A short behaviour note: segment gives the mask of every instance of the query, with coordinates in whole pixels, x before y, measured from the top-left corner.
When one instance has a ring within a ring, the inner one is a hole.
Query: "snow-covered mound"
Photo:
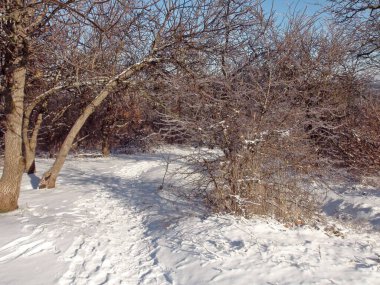
[[[307,227],[291,229],[269,219],[259,218],[250,220],[224,215],[208,214],[201,201],[183,198],[181,189],[160,187],[166,167],[164,155],[158,154],[118,156],[108,158],[71,158],[66,163],[55,190],[36,190],[38,177],[25,175],[20,200],[20,209],[14,212],[0,215],[0,284],[16,284],[39,285],[48,284],[181,284],[185,285],[222,284],[228,285],[251,284],[378,284],[380,277],[380,233],[376,231],[380,214],[380,190],[375,187],[369,189],[360,188],[355,195],[351,188],[341,186],[336,192],[327,194],[324,210],[329,215],[355,222],[355,227],[344,225],[342,221],[329,231]],[[37,163],[39,176],[53,161],[41,158]],[[177,149],[166,149],[165,153],[171,150],[173,156],[186,153]],[[367,225],[366,230],[360,231],[361,222]],[[329,224],[335,223],[331,217]]]

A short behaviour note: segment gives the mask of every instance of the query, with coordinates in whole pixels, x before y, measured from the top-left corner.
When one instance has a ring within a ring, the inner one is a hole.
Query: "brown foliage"
[[[378,175],[380,172],[380,104],[379,99],[375,96],[373,97],[369,96],[356,101],[355,107],[345,118],[341,126],[333,131],[333,135],[326,139],[320,142],[323,154],[331,158],[334,165],[346,168],[354,174],[359,175]]]

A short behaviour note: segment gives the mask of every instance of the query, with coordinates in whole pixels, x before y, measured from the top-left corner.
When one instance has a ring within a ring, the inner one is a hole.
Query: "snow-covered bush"
[[[368,175],[376,175],[380,173],[380,101],[378,96],[380,89],[372,86],[364,81],[354,80],[347,78],[340,88],[335,87],[336,101],[346,107],[339,112],[339,116],[331,112],[329,116],[323,115],[323,124],[311,130],[311,140],[317,147],[320,154],[325,158],[335,167],[343,168],[358,177]],[[349,102],[344,102],[344,98],[351,93]],[[355,88],[349,88],[350,85],[355,86]],[[324,110],[328,110],[326,106]]]
[[[206,181],[210,182],[210,189],[207,193],[207,200],[213,211],[224,212],[250,217],[254,215],[262,215],[269,216],[281,221],[297,224],[304,224],[309,222],[318,210],[314,195],[306,187],[309,176],[308,171],[314,168],[312,164],[315,159],[313,155],[303,143],[294,139],[294,134],[290,135],[286,132],[268,132],[264,135],[261,134],[260,139],[250,140],[245,140],[241,149],[237,151],[213,160],[203,160]]]

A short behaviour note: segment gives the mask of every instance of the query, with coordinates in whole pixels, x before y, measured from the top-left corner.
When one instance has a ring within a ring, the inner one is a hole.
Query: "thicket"
[[[319,15],[290,14],[282,19],[276,19],[274,11],[264,11],[261,1],[153,1],[125,12],[125,7],[134,7],[134,1],[71,1],[70,9],[55,2],[35,3],[18,1],[1,6],[1,71],[2,94],[0,118],[2,126],[1,138],[4,143],[3,134],[15,134],[9,126],[12,76],[10,60],[19,57],[24,58],[26,71],[22,117],[22,132],[12,139],[23,142],[22,154],[26,172],[35,173],[34,157],[36,153],[46,152],[57,159],[51,170],[44,174],[41,187],[53,187],[68,151],[99,150],[105,156],[127,146],[145,151],[161,142],[190,145],[218,150],[217,156],[193,156],[189,158],[198,180],[198,190],[214,210],[247,216],[268,215],[286,222],[307,223],[317,211],[316,198],[306,187],[330,167],[343,167],[355,175],[378,175],[380,168],[380,110],[379,89],[373,83],[378,67],[379,46],[377,40],[379,5],[359,6],[369,1],[331,1],[329,9],[333,18],[321,25]],[[12,54],[12,27],[8,25],[17,10],[28,15],[28,9],[35,9],[34,16],[24,17],[19,28],[29,35],[26,55],[17,49]],[[47,12],[46,20],[37,25],[33,33],[26,28],[39,19],[36,15]],[[354,30],[355,18],[359,16],[366,29]],[[12,154],[7,143],[4,148]]]

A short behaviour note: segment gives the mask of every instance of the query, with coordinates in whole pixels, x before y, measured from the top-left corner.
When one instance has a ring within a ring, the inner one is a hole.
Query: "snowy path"
[[[272,220],[260,218],[249,220],[228,216],[206,215],[201,202],[182,199],[172,191],[159,188],[165,168],[161,155],[132,155],[101,159],[69,159],[58,182],[59,187],[53,191],[41,191],[32,189],[36,178],[25,176],[19,210],[0,216],[0,284],[41,285],[98,284],[165,285],[193,285],[212,284],[223,285],[278,284],[377,284],[380,277],[380,234],[376,231],[357,231],[337,224],[344,237],[328,236],[325,231],[308,227],[289,229]],[[39,160],[41,172],[50,164],[51,160]],[[373,205],[380,203],[380,197],[368,197]],[[372,222],[378,214],[374,206],[370,218]],[[348,197],[345,204],[353,200]]]
[[[5,224],[7,219],[17,218],[20,228],[13,229],[12,233],[19,231],[29,233],[4,244],[0,243],[0,254],[0,284],[53,284],[48,281],[42,281],[38,278],[34,281],[22,276],[7,276],[7,267],[11,268],[19,261],[32,256],[44,254],[47,261],[45,266],[33,269],[42,274],[50,262],[61,264],[50,266],[51,271],[56,271],[53,278],[55,283],[62,284],[168,284],[164,273],[153,256],[154,248],[150,237],[145,235],[146,230],[142,221],[142,216],[122,203],[124,202],[107,191],[107,187],[116,187],[127,195],[117,174],[124,176],[126,187],[138,179],[141,173],[157,166],[160,162],[151,163],[131,161],[127,166],[122,162],[114,166],[104,165],[100,160],[94,162],[89,169],[80,169],[79,174],[71,182],[67,179],[69,184],[51,192],[47,190],[47,201],[43,201],[43,196],[36,200],[33,196],[39,196],[38,190],[31,190],[26,177],[23,185],[29,189],[21,203],[20,211],[5,215]],[[64,173],[73,177],[73,170],[76,166],[76,162],[69,161]],[[109,182],[106,178],[99,184],[96,178],[99,171],[103,175],[109,173],[113,175]],[[53,207],[52,212],[45,204]],[[40,222],[45,219],[49,219],[47,223]],[[59,183],[66,182],[64,177]],[[78,173],[78,169],[74,169],[74,174]],[[30,200],[37,204],[30,205]],[[111,180],[116,179],[117,185]],[[55,258],[59,262],[52,262]],[[61,195],[59,200],[54,199]]]
[[[69,269],[60,280],[59,284],[158,284],[166,284],[164,276],[159,267],[154,264],[154,260],[150,257],[151,245],[149,238],[144,236],[144,229],[142,225],[141,220],[136,214],[120,205],[120,203],[105,193],[99,193],[95,195],[94,199],[78,204],[79,207],[83,207],[91,216],[82,226],[83,233],[77,237],[69,249],[64,253],[64,260],[70,262]]]
[[[145,235],[146,230],[143,224],[141,215],[122,203],[131,191],[126,191],[140,176],[144,172],[157,166],[160,162],[132,161],[123,165],[117,164],[107,169],[111,178],[103,180],[103,184],[99,183],[95,194],[92,198],[76,203],[77,207],[84,210],[87,214],[87,218],[81,225],[81,235],[77,237],[64,256],[64,260],[70,262],[69,269],[60,279],[59,284],[95,284],[168,284],[164,273],[157,262],[153,257],[154,248],[150,237]],[[123,199],[118,199],[109,189],[118,190]],[[100,171],[96,168],[95,172]]]

